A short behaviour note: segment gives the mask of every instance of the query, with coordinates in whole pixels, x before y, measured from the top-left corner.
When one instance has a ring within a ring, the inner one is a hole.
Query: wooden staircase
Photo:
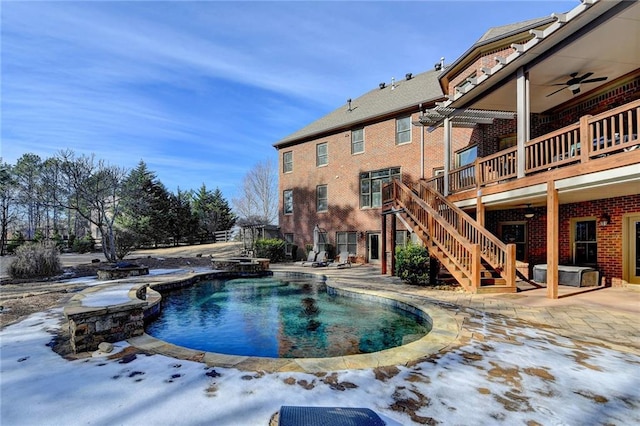
[[[446,200],[444,196],[421,181],[412,190],[397,179],[384,187],[384,198],[385,208],[396,208],[428,249],[431,255],[437,258],[441,264],[468,293],[512,293],[517,291],[515,276],[515,244],[505,244],[479,224],[462,210]]]

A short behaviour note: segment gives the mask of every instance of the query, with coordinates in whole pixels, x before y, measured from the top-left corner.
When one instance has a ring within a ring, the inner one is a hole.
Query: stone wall
[[[64,312],[69,322],[70,337],[72,350],[76,353],[94,351],[98,349],[98,345],[102,342],[112,343],[128,339],[132,337],[139,336],[144,333],[144,311],[147,301],[134,301],[114,306],[97,308],[78,306],[67,307]]]

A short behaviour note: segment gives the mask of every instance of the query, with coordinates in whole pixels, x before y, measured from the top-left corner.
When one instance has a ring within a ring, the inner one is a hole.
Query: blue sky
[[[227,200],[237,196],[243,177],[257,162],[277,158],[273,143],[377,86],[379,82],[427,71],[444,55],[447,63],[454,61],[490,28],[571,10],[579,1],[448,1],[323,2],[113,1],[1,2],[1,111],[2,161],[13,165],[24,153],[35,153],[45,159],[66,148],[81,154],[92,154],[110,164],[132,169],[142,159],[170,191],[197,189],[204,183],[210,189],[220,188]]]

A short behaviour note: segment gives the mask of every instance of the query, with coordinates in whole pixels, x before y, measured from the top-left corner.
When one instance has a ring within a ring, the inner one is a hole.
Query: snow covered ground
[[[0,421],[2,425],[239,425],[268,425],[271,417],[283,405],[366,407],[373,409],[390,425],[431,424],[456,425],[537,425],[640,424],[640,356],[606,348],[600,345],[567,339],[543,330],[535,330],[520,322],[469,311],[465,327],[468,331],[460,347],[411,366],[332,372],[322,374],[249,372],[226,368],[211,368],[199,363],[174,359],[159,355],[148,356],[123,343],[117,345],[118,355],[69,361],[60,357],[48,347],[62,320],[61,309],[36,314],[0,332],[0,380],[1,400]]]

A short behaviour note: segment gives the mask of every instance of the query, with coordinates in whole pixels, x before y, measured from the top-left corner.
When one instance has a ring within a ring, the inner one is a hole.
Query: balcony
[[[565,177],[609,169],[638,162],[640,155],[639,125],[640,121],[640,99],[595,116],[583,116],[579,122],[528,141],[524,148],[524,177],[518,174],[518,150],[515,146],[485,157],[479,158],[473,163],[451,170],[448,177],[448,193],[457,199],[474,198],[480,190],[492,189],[496,191],[506,183],[509,189],[519,188],[545,181],[558,174],[560,169],[567,169],[561,174]],[[444,176],[441,175],[427,180],[427,185],[444,194]]]

